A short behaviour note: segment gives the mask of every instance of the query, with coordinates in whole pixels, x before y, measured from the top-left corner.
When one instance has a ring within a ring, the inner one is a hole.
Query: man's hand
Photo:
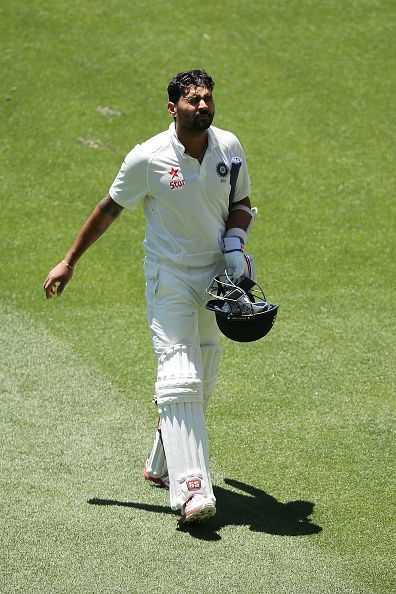
[[[224,254],[227,274],[235,284],[243,276],[247,276],[247,265],[243,249],[244,247],[239,237],[224,237],[223,241],[224,247]]]
[[[67,283],[71,280],[73,273],[73,268],[69,266],[63,261],[58,264],[49,272],[45,281],[43,287],[45,291],[47,299],[54,297],[55,293],[59,296],[61,295]]]
[[[96,207],[79,232],[70,250],[66,255],[64,260],[55,266],[49,273],[43,285],[47,299],[51,298],[56,294],[60,296],[73,274],[73,268],[79,258],[83,255],[90,245],[96,241],[122,212],[123,207],[115,202],[108,194]]]

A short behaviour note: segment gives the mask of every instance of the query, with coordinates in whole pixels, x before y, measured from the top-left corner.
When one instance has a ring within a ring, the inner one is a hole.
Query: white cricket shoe
[[[145,467],[143,473],[145,479],[165,489],[169,490],[169,477],[167,473],[160,477],[155,477],[148,473]]]
[[[201,521],[209,518],[215,515],[216,511],[216,507],[212,500],[200,494],[193,494],[182,508],[182,514],[179,521],[185,524],[192,522]]]

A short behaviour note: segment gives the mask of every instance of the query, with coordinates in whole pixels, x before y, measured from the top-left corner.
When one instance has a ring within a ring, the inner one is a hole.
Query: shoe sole
[[[213,503],[209,503],[199,505],[188,513],[181,516],[179,521],[183,524],[187,524],[189,523],[202,521],[214,516],[216,513],[216,508]]]
[[[146,480],[158,486],[167,490],[169,490],[169,486],[160,478],[156,478],[147,473],[146,469],[145,468],[143,472],[144,476],[145,480]]]

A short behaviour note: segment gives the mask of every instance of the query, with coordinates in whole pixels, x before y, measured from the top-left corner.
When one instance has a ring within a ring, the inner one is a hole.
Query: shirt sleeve
[[[109,190],[110,197],[117,203],[130,210],[134,209],[138,202],[144,198],[149,193],[148,189],[147,174],[148,161],[142,150],[141,145],[136,145],[127,155],[114,181]]]

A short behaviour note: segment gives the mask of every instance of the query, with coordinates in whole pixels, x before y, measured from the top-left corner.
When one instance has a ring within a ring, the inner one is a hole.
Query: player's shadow
[[[240,492],[220,487],[213,487],[217,502],[217,512],[215,516],[204,522],[178,527],[182,531],[190,533],[193,537],[204,540],[221,540],[219,532],[223,527],[231,525],[247,525],[251,531],[284,536],[297,536],[318,534],[323,529],[311,521],[310,517],[314,509],[314,503],[299,500],[286,503],[282,503],[262,490],[239,481],[231,479],[224,479],[225,483]],[[175,513],[169,508],[164,506],[104,499],[90,499],[87,503],[95,505],[112,505],[144,510],[159,513]]]

